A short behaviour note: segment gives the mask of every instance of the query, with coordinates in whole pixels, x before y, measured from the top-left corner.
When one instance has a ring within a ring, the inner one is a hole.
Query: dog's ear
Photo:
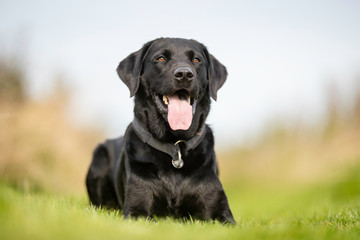
[[[208,52],[206,48],[204,48],[204,52],[207,59],[208,64],[207,69],[207,77],[209,81],[209,89],[210,95],[216,102],[217,98],[217,92],[222,86],[225,82],[227,77],[227,71],[225,66],[218,61],[215,57],[208,53]]]
[[[129,55],[128,57],[121,61],[116,70],[120,78],[126,85],[129,88],[130,92],[130,97],[134,96],[136,93],[139,87],[140,82],[140,78],[142,71],[143,61],[145,58],[148,51],[148,50],[153,42],[153,41],[146,43],[141,49]]]

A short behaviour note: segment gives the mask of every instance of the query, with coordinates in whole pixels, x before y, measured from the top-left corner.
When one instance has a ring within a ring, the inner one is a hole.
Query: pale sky
[[[309,121],[316,121],[323,113],[325,91],[331,80],[335,81],[345,93],[353,88],[355,77],[360,71],[360,1],[178,1],[34,1],[0,0],[0,54],[14,52],[19,56],[23,56],[31,97],[40,98],[47,94],[54,83],[54,77],[62,75],[71,89],[73,95],[70,112],[73,120],[80,124],[90,124],[104,127],[108,137],[115,137],[122,134],[132,119],[133,99],[130,99],[128,90],[118,77],[115,71],[117,64],[129,54],[139,49],[146,42],[159,37],[178,37],[195,39],[207,46],[210,52],[227,67],[229,74],[227,81],[218,94],[218,101],[212,103],[212,110],[207,122],[213,127],[218,144],[226,144],[239,141],[256,132],[274,119],[300,118]]]

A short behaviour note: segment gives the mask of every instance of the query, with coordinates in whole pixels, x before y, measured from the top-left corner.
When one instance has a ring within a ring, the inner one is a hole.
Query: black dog
[[[130,97],[135,95],[134,120],[128,127],[124,136],[120,138],[107,141],[96,148],[86,181],[90,201],[95,205],[122,209],[125,217],[138,217],[171,216],[179,218],[194,218],[204,220],[214,219],[224,223],[235,223],[224,191],[218,177],[218,171],[214,148],[214,141],[212,131],[205,123],[206,118],[210,109],[210,97],[217,100],[217,91],[225,82],[227,75],[226,69],[219,61],[209,54],[205,46],[196,41],[176,38],[161,38],[147,43],[138,51],[131,54],[119,64],[117,71],[121,79],[130,90]]]

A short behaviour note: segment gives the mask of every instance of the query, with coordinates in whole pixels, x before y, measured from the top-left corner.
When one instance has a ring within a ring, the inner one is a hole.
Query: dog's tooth
[[[168,104],[168,100],[166,96],[164,94],[163,97],[163,101],[167,106]]]
[[[189,105],[191,103],[191,99],[189,95],[187,98]]]

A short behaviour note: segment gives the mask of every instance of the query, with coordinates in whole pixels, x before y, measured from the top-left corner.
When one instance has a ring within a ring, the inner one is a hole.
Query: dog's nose
[[[192,70],[188,67],[180,67],[176,69],[175,68],[174,74],[175,80],[181,82],[191,82],[194,78],[194,74]]]

